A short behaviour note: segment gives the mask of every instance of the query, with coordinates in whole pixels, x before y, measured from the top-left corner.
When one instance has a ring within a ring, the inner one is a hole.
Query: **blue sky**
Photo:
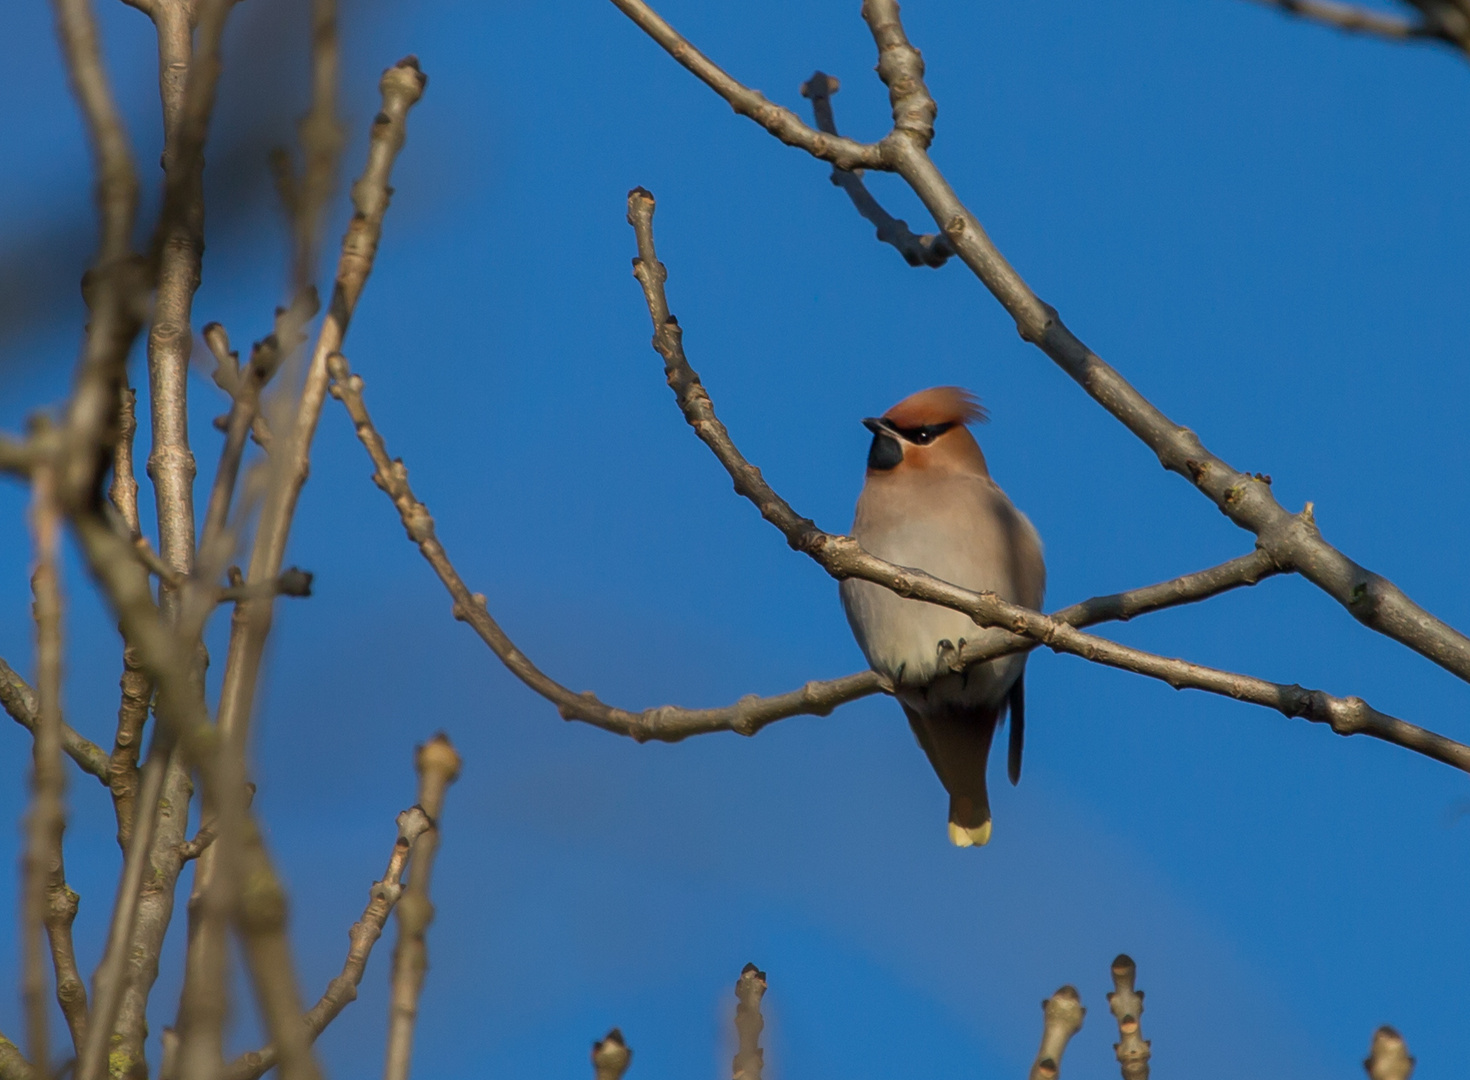
[[[1464,1073],[1470,988],[1470,793],[1462,775],[1394,748],[1045,653],[1031,660],[1027,772],[1018,790],[997,782],[995,841],[982,852],[953,851],[944,838],[944,795],[891,700],[675,746],[641,746],[571,723],[519,685],[463,626],[401,529],[339,407],[329,402],[288,559],[317,573],[314,598],[282,604],[255,746],[261,812],[292,891],[302,982],[313,996],[340,965],[348,928],[389,855],[393,814],[413,800],[412,746],[443,728],[467,760],[449,800],[416,1065],[419,1076],[585,1077],[588,1042],[620,1023],[636,1053],[631,1079],[713,1075],[727,1068],[732,982],[747,959],[769,971],[767,1060],[777,1080],[923,1075],[1018,1076],[1036,1051],[1040,998],[1073,981],[1091,1011],[1066,1060],[1072,1078],[1115,1076],[1106,965],[1121,950],[1137,958],[1158,1069],[1197,1077],[1354,1075],[1376,1024],[1401,1026],[1427,1080]],[[1242,534],[1037,353],[961,265],[915,271],[875,241],[820,165],[739,118],[605,4],[359,3],[344,8],[344,108],[350,117],[349,177],[360,168],[380,68],[413,51],[431,77],[399,166],[381,254],[347,344],[391,453],[403,456],[461,572],[526,651],[558,679],[627,706],[718,703],[860,668],[832,583],[744,504],[671,404],[635,281],[624,194],[639,183],[658,195],[658,241],[689,354],[742,448],[794,505],[829,529],[845,530],[862,477],[866,417],[919,387],[952,382],[976,389],[994,418],[979,434],[994,473],[1046,539],[1052,607],[1209,565],[1251,549]],[[1286,21],[1241,0],[912,3],[903,12],[940,108],[933,157],[1025,277],[1107,361],[1235,466],[1269,473],[1288,508],[1312,500],[1326,537],[1458,627],[1470,626],[1466,324],[1470,75],[1450,52],[1374,43]],[[0,50],[16,91],[0,178],[0,250],[41,253],[7,278],[0,424],[64,398],[82,317],[74,283],[89,250],[89,163],[43,5],[9,5]],[[1350,695],[1463,740],[1467,688],[1427,662],[1364,629],[1305,581],[1281,580],[1104,632],[1147,649]],[[264,151],[303,109],[304,17],[258,0],[238,8],[222,91],[210,240],[195,326],[219,319],[242,345],[263,334],[282,291],[286,238],[270,207]],[[731,73],[795,109],[798,85],[818,67],[840,78],[838,125],[865,140],[887,130],[886,96],[856,4],[667,2],[659,9]],[[70,576],[68,718],[96,739],[110,739],[118,670],[115,631],[76,570]],[[117,861],[105,792],[76,778],[68,854],[85,960],[96,958]],[[151,186],[159,144],[150,32],[138,12],[100,0],[114,72]],[[16,486],[0,491],[0,655],[29,670],[28,553]],[[362,996],[319,1044],[334,1075],[379,1067],[388,949],[370,965]],[[16,727],[0,728],[0,813],[19,813],[29,743]],[[208,419],[223,406],[200,366],[193,445],[207,477],[219,445]],[[874,193],[919,229],[921,209],[893,178],[873,177]],[[178,981],[168,972],[154,998],[154,1033],[173,1017]],[[0,997],[0,1031],[20,1027],[9,993]],[[6,934],[0,970],[12,980],[17,958]],[[0,865],[17,865],[12,829]]]

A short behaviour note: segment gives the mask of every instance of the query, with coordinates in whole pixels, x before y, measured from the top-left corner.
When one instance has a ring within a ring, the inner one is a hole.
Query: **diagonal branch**
[[[0,658],[0,706],[19,724],[34,734],[37,730],[39,705],[34,691],[4,660]],[[61,727],[62,748],[82,770],[106,784],[109,778],[109,756],[100,746],[80,734],[63,720]]]
[[[416,805],[400,813],[397,819],[398,832],[393,851],[383,877],[371,887],[369,902],[360,919],[349,931],[350,946],[341,973],[332,980],[319,1001],[306,1014],[304,1020],[310,1039],[315,1040],[356,996],[372,949],[380,937],[389,915],[401,897],[403,889],[403,874],[413,844],[432,824],[422,807]],[[256,1080],[278,1063],[279,1055],[273,1044],[259,1050],[242,1054],[226,1067],[221,1080]]]
[[[1377,711],[1358,698],[1339,698],[1298,686],[1274,683],[1153,654],[1084,633],[1068,623],[1004,601],[992,593],[972,593],[915,570],[891,564],[864,551],[851,537],[824,533],[810,520],[799,515],[742,455],[715,414],[708,394],[683,353],[681,327],[669,311],[664,287],[667,271],[657,259],[652,235],[653,196],[640,187],[629,193],[629,219],[637,235],[639,255],[633,264],[655,326],[654,347],[664,359],[667,380],[686,419],[732,477],[736,491],[756,505],[763,517],[779,528],[793,549],[807,554],[836,579],[855,577],[878,584],[900,595],[967,613],[980,627],[995,627],[1026,637],[1050,649],[1164,681],[1176,688],[1200,689],[1275,709],[1285,715],[1328,724],[1339,734],[1366,734],[1407,748],[1470,772],[1470,747]]]
[[[1373,36],[1396,41],[1434,39],[1447,40],[1443,29],[1427,19],[1411,20],[1355,4],[1338,2],[1338,0],[1251,0],[1260,5],[1306,21],[1315,22],[1343,31]]]
[[[1417,605],[1393,583],[1354,562],[1323,539],[1310,514],[1292,515],[1274,497],[1265,477],[1240,472],[1206,449],[1196,434],[1168,418],[1065,327],[1054,308],[1040,300],[994,244],[927,155],[936,105],[924,84],[922,60],[905,36],[894,0],[864,0],[863,13],[879,51],[879,76],[889,88],[894,125],[889,135],[857,157],[817,153],[810,137],[792,138],[789,124],[772,110],[741,110],[777,137],[845,168],[879,168],[898,173],[920,197],[958,256],[1014,318],[1021,336],[1041,349],[1099,403],[1153,450],[1164,467],[1188,479],[1237,525],[1252,532],[1277,565],[1299,573],[1327,592],[1363,624],[1408,646],[1463,679],[1470,681],[1470,639]],[[733,105],[752,92],[721,71],[640,0],[613,0],[638,26]]]

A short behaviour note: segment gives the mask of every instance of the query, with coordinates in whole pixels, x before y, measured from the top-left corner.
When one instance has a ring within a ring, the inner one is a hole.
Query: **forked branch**
[[[1470,639],[1414,603],[1395,584],[1357,564],[1325,541],[1309,515],[1291,514],[1274,497],[1265,478],[1237,470],[1206,449],[1196,434],[1172,421],[1065,327],[1055,309],[1041,300],[996,247],[975,215],[963,204],[928,155],[936,106],[925,84],[922,60],[905,35],[895,0],[864,0],[862,12],[879,52],[878,74],[889,90],[894,127],[879,143],[862,145],[812,129],[775,106],[749,108],[752,92],[720,69],[641,0],[612,0],[632,21],[736,108],[782,140],[844,169],[879,168],[899,174],[922,200],[954,251],[1014,319],[1021,336],[1039,348],[1153,451],[1165,468],[1187,479],[1237,525],[1250,531],[1279,567],[1302,574],[1329,594],[1365,625],[1397,640],[1470,682]]]

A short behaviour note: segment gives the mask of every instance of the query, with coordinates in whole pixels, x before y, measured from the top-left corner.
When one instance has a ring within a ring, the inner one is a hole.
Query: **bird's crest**
[[[897,427],[904,429],[920,428],[931,425],[985,423],[989,418],[973,392],[954,386],[940,386],[919,391],[889,409],[883,416]]]

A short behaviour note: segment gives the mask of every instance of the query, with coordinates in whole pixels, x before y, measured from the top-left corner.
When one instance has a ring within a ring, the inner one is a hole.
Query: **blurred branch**
[[[1425,19],[1410,20],[1358,5],[1330,0],[1252,0],[1257,4],[1306,21],[1316,22],[1340,30],[1396,40],[1433,39],[1444,40],[1446,36],[1441,28]]]
[[[736,983],[735,992],[737,1003],[734,1021],[737,1033],[738,1047],[732,1062],[733,1080],[761,1080],[764,1062],[760,1039],[764,1024],[760,1004],[767,988],[767,978],[765,972],[759,970],[754,963],[747,963]]]
[[[49,462],[35,469],[32,479],[31,529],[35,554],[35,569],[32,576],[37,666],[37,709],[32,744],[31,801],[26,817],[26,841],[22,861],[21,949],[22,997],[26,1020],[28,1057],[44,1075],[50,1072],[48,1008],[41,938],[45,927],[57,962],[58,999],[61,995],[62,965],[69,956],[75,969],[70,937],[70,920],[49,919],[48,901],[53,867],[61,867],[65,821],[64,801],[66,777],[62,762],[62,721],[60,699],[62,679],[62,603],[57,562],[61,523],[53,466]],[[69,1024],[77,1016],[72,1009],[66,1013]]]
[[[640,0],[611,0],[644,31],[730,103],[782,140],[845,168],[877,168],[898,173],[924,202],[952,248],[1015,320],[1021,336],[1041,349],[1090,395],[1155,452],[1164,467],[1188,479],[1232,521],[1255,534],[1258,543],[1279,567],[1298,572],[1327,592],[1364,625],[1393,638],[1470,682],[1470,639],[1418,606],[1391,582],[1353,562],[1323,539],[1309,514],[1292,515],[1275,500],[1265,477],[1239,472],[1207,450],[1194,433],[1169,419],[1065,327],[1054,308],[1040,300],[994,245],[978,219],[962,203],[927,154],[937,106],[924,83],[924,63],[905,35],[895,0],[864,0],[862,12],[879,51],[878,74],[889,90],[894,128],[879,143],[863,146],[811,130],[777,107],[747,108],[740,103],[762,98],[723,72]],[[832,145],[849,146],[849,152],[835,156]]]
[[[993,593],[971,593],[919,571],[893,565],[866,552],[851,537],[829,534],[795,512],[740,452],[715,414],[711,399],[683,353],[681,327],[669,310],[665,291],[666,269],[657,259],[652,230],[654,198],[639,187],[629,194],[629,219],[637,236],[639,254],[633,263],[654,325],[654,347],[664,359],[666,377],[686,420],[731,476],[736,492],[755,504],[762,516],[781,531],[793,549],[807,554],[836,579],[854,577],[880,584],[899,595],[963,611],[981,627],[994,627],[1024,636],[1053,650],[1164,681],[1175,688],[1199,689],[1273,708],[1285,715],[1329,724],[1338,734],[1367,734],[1401,746],[1470,772],[1470,747],[1374,710],[1359,698],[1336,698],[1322,692],[1231,673],[1153,654],[1081,632],[1067,622],[1005,602]],[[1279,566],[1277,554],[1262,541],[1260,550]],[[972,655],[967,644],[963,660]]]
[[[113,447],[112,476],[109,491],[109,499],[118,512],[131,536],[136,539],[142,538],[137,502],[138,490],[133,464],[133,448],[137,428],[136,413],[136,392],[124,382],[120,388],[117,437]]]
[[[37,729],[39,705],[34,691],[4,660],[0,658],[0,705],[15,721],[34,735]],[[62,748],[82,770],[107,784],[109,759],[100,746],[78,733],[63,720],[61,726]]]
[[[594,1080],[621,1080],[631,1061],[632,1051],[627,1045],[620,1029],[615,1027],[601,1040],[594,1043],[592,1047],[591,1058],[594,1069]]]
[[[1029,1073],[1029,1080],[1056,1080],[1060,1073],[1060,1065],[1067,1046],[1073,1036],[1081,1029],[1086,1012],[1074,987],[1068,985],[1062,987],[1051,997],[1042,1002],[1044,1025],[1040,1047]]]
[[[1364,1062],[1365,1071],[1371,1080],[1409,1080],[1415,1067],[1415,1059],[1408,1054],[1406,1043],[1396,1029],[1385,1025],[1376,1030],[1371,1044],[1369,1057]]]
[[[462,760],[448,738],[441,732],[417,749],[415,763],[419,776],[419,806],[428,817],[431,824],[412,841],[408,884],[395,911],[399,930],[393,956],[387,1048],[385,1056],[384,1080],[408,1080],[419,996],[428,966],[426,934],[435,912],[428,893],[439,838],[445,792],[461,772]]]
[[[402,877],[413,843],[433,825],[423,808],[417,805],[399,813],[397,820],[397,838],[383,877],[371,887],[369,902],[361,917],[349,931],[350,947],[341,972],[332,979],[322,997],[306,1014],[304,1019],[309,1038],[315,1040],[349,1003],[355,1000],[371,951],[380,937],[388,916],[400,899],[403,889]],[[240,1055],[223,1072],[222,1080],[255,1080],[277,1064],[278,1056],[274,1045]]]
[[[1129,955],[1119,954],[1110,967],[1115,990],[1107,995],[1109,1007],[1117,1022],[1120,1041],[1113,1047],[1120,1066],[1122,1080],[1148,1080],[1150,1071],[1151,1043],[1141,1037],[1141,1019],[1144,1009],[1144,993],[1135,989],[1136,965]]]
[[[0,1080],[41,1080],[38,1073],[12,1041],[0,1033]]]

